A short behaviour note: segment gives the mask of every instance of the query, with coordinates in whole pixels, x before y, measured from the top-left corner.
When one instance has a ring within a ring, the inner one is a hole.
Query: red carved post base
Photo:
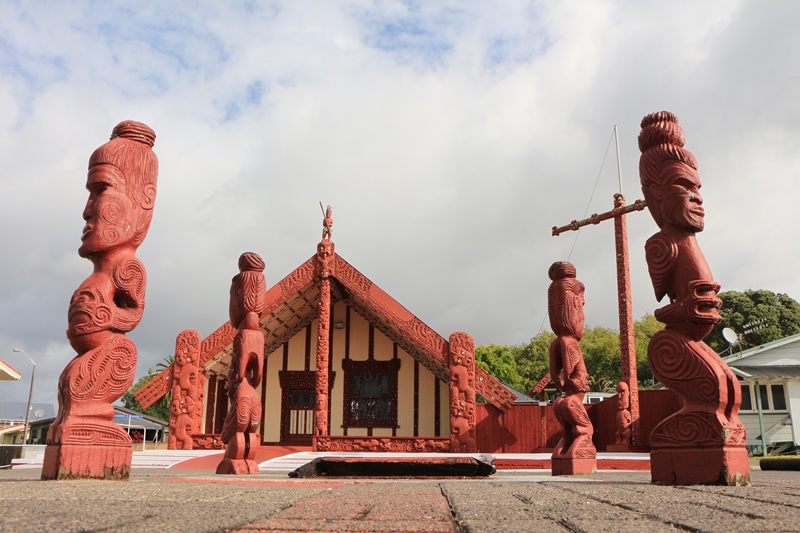
[[[60,375],[58,385],[59,412],[48,432],[41,479],[94,478],[116,480],[128,480],[132,453],[130,436],[114,420],[115,410],[111,404],[133,385],[137,359],[136,344],[125,335],[139,324],[144,308],[146,277],[145,267],[134,255],[147,234],[155,201],[158,161],[151,149],[156,135],[147,125],[126,120],[114,128],[110,141],[97,149],[90,158],[86,187],[90,194],[82,216],[86,222],[78,254],[93,263],[93,272],[73,294],[69,305],[67,337],[77,354]]]
[[[474,341],[470,335],[464,332],[456,332],[449,337],[450,401],[451,408],[450,427],[451,432],[450,445],[450,452],[457,453],[473,453],[477,452],[475,420],[475,404],[476,400],[475,385],[475,368]]]
[[[639,138],[641,184],[649,210],[661,230],[646,241],[645,251],[648,267],[657,300],[669,297],[667,305],[655,311],[655,317],[667,326],[652,337],[648,349],[648,360],[655,376],[682,398],[684,405],[680,411],[663,420],[651,433],[651,474],[654,482],[680,485],[703,484],[739,485],[749,483],[749,464],[747,459],[745,430],[737,414],[742,399],[740,385],[728,366],[702,339],[722,320],[718,312],[722,302],[717,296],[720,286],[715,281],[696,239],[696,234],[704,229],[703,199],[699,192],[701,185],[695,158],[684,146],[684,134],[674,114],[661,112],[648,115],[642,120]]]
[[[232,279],[230,302],[230,323],[239,330],[234,340],[228,380],[228,393],[231,400],[220,439],[226,444],[225,456],[216,469],[216,474],[256,474],[260,471],[254,457],[258,444],[257,430],[261,422],[262,410],[260,397],[255,390],[263,376],[264,336],[259,327],[259,319],[264,312],[266,287],[263,272],[265,262],[256,254],[247,252],[239,258],[240,273]]]
[[[668,485],[692,485],[696,484],[717,485],[745,485],[749,483],[749,460],[746,448],[739,446],[718,446],[701,448],[694,446],[689,447],[663,448],[652,449],[650,456],[652,482]]]
[[[596,450],[592,442],[593,427],[583,404],[585,393],[588,389],[588,376],[579,344],[584,329],[584,285],[576,279],[575,267],[570,262],[555,262],[550,268],[548,273],[552,282],[548,290],[548,309],[551,326],[557,337],[549,347],[550,375],[565,395],[554,402],[554,414],[563,428],[563,435],[554,449],[551,459],[552,475],[590,474],[596,472]]]
[[[73,445],[50,445],[46,447],[42,473],[42,479],[58,479],[62,480],[88,478],[93,478],[109,480],[125,480],[129,479],[132,456],[132,450],[131,446]]]

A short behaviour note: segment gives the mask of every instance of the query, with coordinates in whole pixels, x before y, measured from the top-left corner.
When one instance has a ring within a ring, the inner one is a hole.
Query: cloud
[[[207,335],[226,320],[229,285],[240,253],[251,249],[266,258],[268,284],[276,282],[313,254],[322,229],[318,201],[334,205],[336,251],[444,336],[460,329],[472,333],[479,343],[521,344],[536,334],[545,319],[548,265],[570,257],[586,287],[587,323],[617,327],[613,226],[611,221],[553,238],[549,228],[610,208],[618,185],[615,150],[607,151],[614,123],[619,126],[622,184],[629,202],[639,198],[637,137],[642,116],[664,108],[677,114],[700,165],[708,224],[699,242],[722,289],[768,288],[800,299],[800,278],[787,273],[799,258],[793,235],[800,170],[796,58],[800,39],[792,24],[799,8],[792,4],[749,1],[681,2],[557,2],[427,3],[366,0],[340,3],[256,2],[212,5],[83,2],[63,6],[5,2],[0,7],[0,248],[0,350],[21,347],[39,361],[35,399],[44,402],[54,395],[56,378],[72,355],[64,336],[69,296],[91,272],[90,263],[77,257],[87,160],[121,119],[141,120],[154,128],[161,171],[151,232],[137,254],[148,269],[147,305],[142,323],[131,335],[139,347],[139,376],[173,351],[176,333],[191,327]],[[657,309],[643,254],[644,241],[657,230],[647,211],[628,216],[634,315]],[[2,385],[0,400],[26,394]],[[25,369],[10,353],[0,357]]]

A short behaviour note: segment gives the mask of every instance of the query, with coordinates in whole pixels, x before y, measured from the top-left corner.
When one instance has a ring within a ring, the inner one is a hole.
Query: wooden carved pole
[[[136,369],[137,353],[135,343],[125,335],[139,325],[144,307],[146,276],[144,265],[134,255],[148,232],[155,202],[158,162],[152,150],[156,135],[147,125],[132,121],[123,121],[114,128],[110,141],[96,150],[90,158],[87,182],[89,197],[82,216],[86,222],[78,254],[94,263],[93,272],[74,293],[69,304],[67,337],[77,355],[66,367],[59,378],[58,391],[59,411],[48,433],[41,479],[72,479],[77,478],[128,479],[132,455],[131,440],[126,431],[114,422],[115,411],[112,402],[120,398],[133,384]]]
[[[627,233],[626,214],[635,211],[642,211],[646,206],[645,201],[639,200],[630,205],[626,205],[624,196],[620,194],[614,194],[614,209],[601,214],[594,214],[590,217],[581,221],[573,220],[570,224],[560,227],[553,227],[552,232],[553,236],[557,236],[564,231],[577,230],[581,227],[591,224],[598,224],[613,217],[615,228],[616,271],[617,276],[619,321],[620,327],[621,368],[622,380],[629,386],[630,410],[632,422],[631,429],[631,439],[634,446],[640,444],[639,404],[638,395],[638,378],[637,374],[630,280],[630,272]]]
[[[192,330],[184,330],[178,336],[176,340],[175,356],[171,374],[172,392],[170,416],[170,425],[168,449],[191,450],[193,446],[192,436],[201,432],[199,423],[202,416],[202,386],[200,382],[199,363],[201,338],[199,332]]]
[[[233,351],[227,383],[230,404],[221,433],[221,441],[226,444],[225,456],[216,469],[216,474],[258,474],[259,470],[255,458],[258,441],[257,431],[261,421],[262,409],[260,397],[255,391],[262,379],[264,352],[264,336],[260,329],[260,320],[266,305],[266,285],[263,273],[265,266],[263,261],[257,254],[248,252],[239,257],[239,274],[233,278],[230,293],[230,323],[238,330],[233,343]]]
[[[552,282],[548,290],[548,309],[551,326],[557,338],[551,343],[549,353],[551,375],[565,395],[554,402],[554,414],[563,428],[563,435],[554,449],[551,459],[552,475],[590,474],[596,472],[596,450],[592,442],[593,427],[583,404],[584,397],[589,388],[588,376],[579,344],[584,329],[584,285],[576,279],[576,269],[570,262],[556,262],[550,268],[548,273]]]
[[[652,337],[648,349],[648,360],[655,376],[683,399],[684,405],[680,411],[663,420],[650,435],[652,481],[664,484],[678,485],[707,484],[739,485],[749,483],[749,468],[745,430],[738,416],[741,394],[740,385],[728,365],[702,340],[721,319],[718,311],[722,302],[717,296],[720,286],[714,279],[696,239],[696,234],[704,229],[704,211],[696,160],[691,152],[683,148],[685,137],[674,114],[660,111],[643,118],[639,137],[641,185],[649,210],[660,230],[647,241],[645,248],[646,258],[657,301],[669,297],[667,305],[655,311],[655,317],[667,326]]]
[[[449,337],[450,409],[450,453],[473,453],[477,451],[476,434],[475,409],[476,405],[474,340],[470,335],[464,332],[456,332]]]
[[[318,333],[316,357],[315,388],[316,389],[314,446],[316,450],[318,437],[327,437],[329,433],[328,411],[329,407],[329,365],[331,298],[330,277],[333,268],[334,250],[334,244],[331,240],[333,220],[331,207],[328,205],[323,223],[323,232],[322,241],[318,244],[316,260],[316,267],[320,282],[320,291],[318,317]]]

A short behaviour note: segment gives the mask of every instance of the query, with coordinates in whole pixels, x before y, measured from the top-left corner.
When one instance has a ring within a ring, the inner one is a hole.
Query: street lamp
[[[32,371],[30,389],[27,407],[25,420],[25,424],[23,436],[23,446],[27,441],[27,436],[29,429],[29,418],[31,407],[35,376],[36,368],[36,364],[33,360],[25,351],[18,348],[13,348],[12,352],[23,353],[30,360],[33,366]]]

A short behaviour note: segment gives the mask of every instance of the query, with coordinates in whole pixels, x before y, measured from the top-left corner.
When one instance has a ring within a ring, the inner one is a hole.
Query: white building
[[[762,427],[767,439],[767,449],[772,453],[786,452],[800,447],[800,333],[736,353],[724,359],[739,378],[742,389],[742,404],[740,410],[740,416],[747,430],[748,447],[756,453],[761,453],[761,439]],[[761,417],[759,417],[759,399],[761,406]]]

